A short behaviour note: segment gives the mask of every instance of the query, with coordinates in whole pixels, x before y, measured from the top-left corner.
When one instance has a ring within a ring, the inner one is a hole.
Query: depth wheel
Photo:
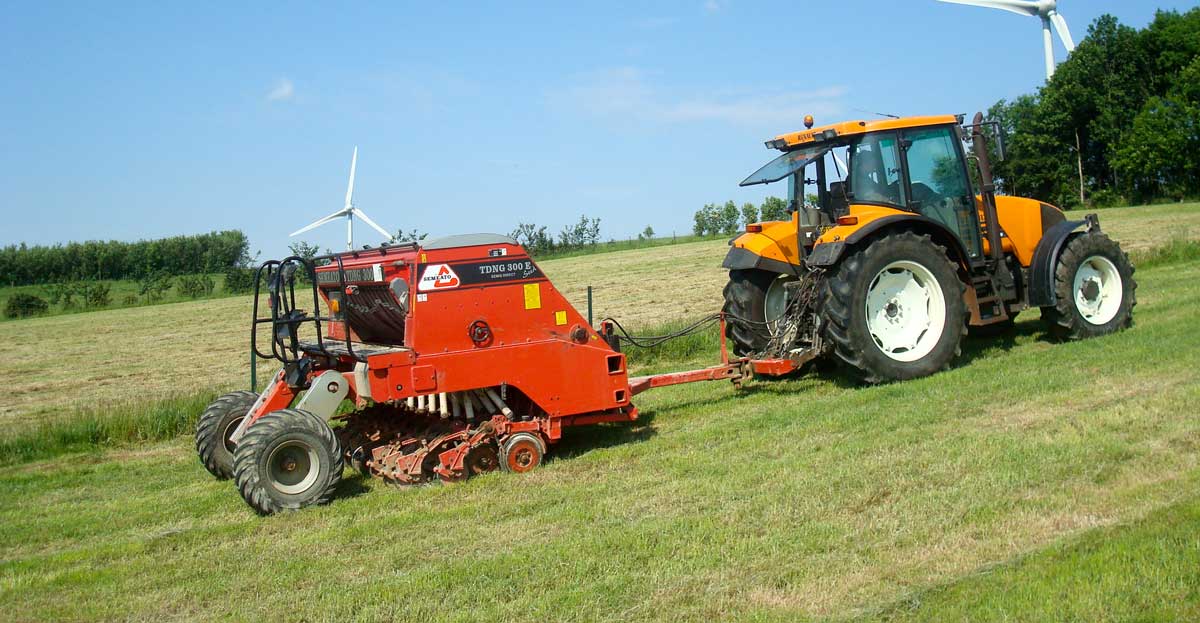
[[[502,446],[500,456],[500,466],[505,471],[519,473],[524,473],[532,470],[541,464],[546,450],[545,445],[541,438],[530,433],[516,433],[508,438]]]
[[[1132,326],[1137,284],[1133,277],[1135,269],[1118,244],[1102,233],[1085,233],[1072,237],[1066,244],[1055,267],[1054,284],[1056,302],[1054,306],[1042,308],[1042,317],[1052,335],[1061,340],[1076,340],[1108,334]]]
[[[752,355],[765,349],[771,334],[767,323],[776,322],[787,310],[787,293],[783,285],[796,279],[792,276],[757,269],[729,270],[729,279],[723,291],[724,301],[723,310],[729,317],[726,326],[726,336],[731,342],[734,353],[740,356]]]
[[[248,504],[261,514],[266,515],[330,502],[341,478],[344,465],[342,452],[333,431],[324,420],[306,411],[291,409],[283,409],[266,415],[246,429],[234,454],[234,475],[239,491]]]
[[[258,399],[258,394],[248,391],[236,391],[221,396],[208,406],[198,418],[195,436],[195,446],[202,465],[216,478],[222,480],[232,477],[235,444],[229,439]]]
[[[825,284],[820,310],[824,331],[841,363],[863,382],[878,383],[924,377],[946,368],[959,353],[962,338],[966,333],[966,306],[962,299],[965,286],[943,248],[933,243],[927,235],[901,232],[879,238],[852,252],[831,270]]]

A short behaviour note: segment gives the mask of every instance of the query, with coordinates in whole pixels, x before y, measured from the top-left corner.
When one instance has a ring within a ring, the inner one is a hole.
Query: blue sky
[[[924,0],[751,2],[701,0],[669,3],[356,3],[352,6],[244,3],[20,3],[8,5],[0,25],[0,207],[4,214],[0,244],[147,238],[234,228],[245,230],[264,257],[285,252],[289,232],[341,207],[352,148],[360,147],[356,204],[388,229],[416,229],[436,235],[485,231],[507,232],[519,221],[548,225],[553,232],[584,214],[601,218],[603,237],[626,238],[650,225],[661,235],[689,232],[692,211],[708,201],[759,201],[770,188],[738,189],[737,182],[772,156],[761,141],[798,127],[807,112],[821,123],[868,116],[856,109],[902,114],[969,113],[1036,88],[1043,80],[1039,22],[1016,14]],[[1137,28],[1149,22],[1156,8],[1189,9],[1196,2],[1061,0],[1060,7],[1078,41],[1095,18],[1106,12]],[[344,227],[329,225],[304,236],[323,247],[343,248]],[[379,238],[360,223],[355,242],[374,243]]]

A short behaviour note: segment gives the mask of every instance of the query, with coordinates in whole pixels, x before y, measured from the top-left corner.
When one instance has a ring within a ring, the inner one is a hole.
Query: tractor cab
[[[922,215],[942,224],[960,240],[971,258],[978,259],[982,252],[980,215],[968,173],[958,117],[920,117],[902,126],[894,120],[876,122],[852,121],[781,136],[766,143],[769,148],[784,150],[782,154],[742,181],[741,186],[771,183],[786,180],[789,211],[795,214],[800,227],[822,230],[851,215],[851,206],[883,208]]]

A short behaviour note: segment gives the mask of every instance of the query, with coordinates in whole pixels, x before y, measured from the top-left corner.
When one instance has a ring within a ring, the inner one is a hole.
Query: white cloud
[[[806,114],[827,118],[841,114],[843,107],[840,101],[847,91],[846,87],[836,86],[805,90],[787,90],[749,86],[701,94],[677,87],[658,88],[652,82],[653,76],[635,67],[618,67],[590,73],[579,77],[573,85],[549,94],[550,104],[600,117],[661,123],[719,122],[740,125],[782,125],[799,123]]]
[[[294,84],[290,79],[282,78],[271,88],[267,95],[267,101],[284,101],[292,99],[295,94]]]

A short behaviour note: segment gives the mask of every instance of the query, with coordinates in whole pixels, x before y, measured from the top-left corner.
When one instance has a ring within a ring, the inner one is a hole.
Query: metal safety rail
[[[273,358],[285,364],[295,363],[302,357],[298,333],[301,326],[306,323],[313,323],[316,334],[316,350],[327,357],[336,357],[327,348],[322,323],[337,321],[333,316],[320,316],[320,301],[314,261],[294,255],[282,260],[270,260],[264,263],[256,270],[254,284],[253,321],[251,331],[251,349],[260,358]],[[313,300],[313,311],[311,315],[296,307],[295,273],[302,268],[310,281]],[[259,325],[271,324],[271,353],[264,353],[259,349],[257,337]],[[260,316],[260,290],[265,276],[269,292],[270,316]],[[365,357],[354,352],[348,325],[345,331],[345,342],[346,354],[358,361],[366,361]],[[344,293],[346,289],[345,272],[341,256],[325,257],[336,262],[338,267],[339,286]]]

